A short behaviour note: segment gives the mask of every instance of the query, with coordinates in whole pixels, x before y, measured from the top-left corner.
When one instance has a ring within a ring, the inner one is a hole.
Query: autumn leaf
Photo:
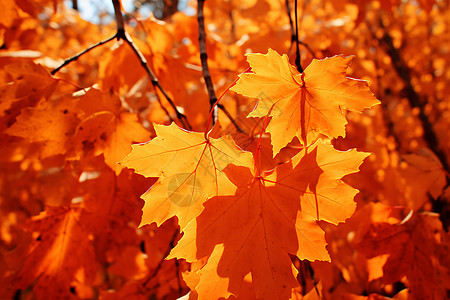
[[[8,75],[12,78],[13,82],[2,86],[0,89],[1,104],[0,105],[0,130],[3,130],[11,126],[15,122],[17,117],[21,114],[22,109],[36,107],[42,101],[47,101],[51,96],[58,84],[58,80],[53,78],[42,66],[29,62],[16,62],[5,66],[4,68]]]
[[[116,23],[106,24],[103,12],[93,7],[86,21],[85,1],[39,0],[0,0],[0,298],[11,299],[246,299],[447,299],[450,288],[449,181],[450,144],[449,59],[450,8],[445,1],[355,0],[318,1],[220,0],[199,1],[197,17],[190,13],[192,7],[160,0],[147,18],[135,4],[125,13],[114,0]],[[212,132],[202,133],[213,125],[207,122],[213,98],[209,78],[219,102]],[[352,175],[367,154],[355,151],[339,152],[334,149],[354,149],[373,153],[358,174]],[[371,89],[384,104],[366,113],[362,110],[377,103],[366,81],[352,79],[347,76],[371,81]],[[346,183],[362,191],[354,202],[357,191]],[[291,66],[298,61],[305,68]],[[203,19],[205,32],[198,28]],[[206,50],[197,42],[205,40]],[[352,52],[357,55],[350,66]],[[193,132],[177,127],[179,123]],[[230,87],[241,94],[229,93]]]
[[[27,142],[32,143],[38,143],[42,145],[40,152],[40,157],[45,158],[54,155],[67,153],[67,148],[70,148],[69,142],[71,139],[80,120],[77,117],[77,115],[73,108],[77,102],[70,98],[64,98],[60,101],[47,102],[39,107],[31,107],[23,109],[14,124],[4,132],[10,135],[21,137]]]
[[[144,202],[138,198],[146,189],[146,185],[151,184],[152,179],[146,179],[139,175],[133,174],[131,170],[123,169],[119,176],[115,176],[115,172],[107,168],[102,172],[86,172],[78,185],[78,197],[82,198],[84,213],[83,223],[95,235],[96,241],[96,256],[98,261],[111,263],[114,259],[118,259],[123,255],[121,252],[124,246],[129,245],[137,238],[136,228],[139,223],[141,215],[141,208]],[[97,201],[100,197],[103,201]]]
[[[71,141],[73,147],[72,152],[71,159],[78,159],[91,153],[96,156],[103,154],[105,161],[109,167],[115,171],[118,176],[123,166],[116,164],[125,157],[131,150],[131,143],[136,142],[143,141],[149,138],[150,134],[139,122],[136,115],[122,110],[122,105],[118,96],[112,92],[110,93],[91,88],[87,93],[80,98],[77,107],[81,121],[76,128]]]
[[[405,275],[408,279],[410,291],[415,299],[424,299],[428,298],[437,299],[445,299],[448,288],[445,283],[450,274],[448,266],[445,261],[449,255],[442,256],[442,253],[448,251],[443,242],[445,234],[437,214],[429,213],[423,213],[419,214],[411,212],[402,222],[397,224],[381,223],[373,223],[362,241],[357,247],[370,258],[389,253],[389,257],[383,267],[383,283],[387,284],[396,282],[401,280]]]
[[[142,197],[145,201],[141,226],[155,222],[159,225],[173,216],[177,216],[182,229],[193,219],[198,216],[203,209],[203,202],[212,196],[234,194],[235,186],[229,181],[223,170],[230,163],[241,166],[251,166],[252,156],[250,152],[244,152],[235,145],[231,138],[227,136],[217,139],[211,138],[205,139],[204,134],[186,131],[173,124],[167,126],[154,124],[157,136],[146,144],[132,145],[133,151],[120,163],[126,167],[135,169],[136,173],[149,177],[161,177]]]
[[[186,226],[183,236],[169,257],[186,258],[190,263],[209,256],[209,260],[199,272],[200,280],[196,288],[200,299],[227,297],[231,294],[238,295],[244,276],[251,272],[257,299],[288,299],[292,288],[297,287],[296,272],[288,254],[297,255],[300,259],[329,261],[324,233],[316,221],[324,220],[334,224],[345,221],[353,212],[356,206],[352,199],[357,191],[339,180],[346,174],[357,172],[362,161],[368,154],[354,151],[342,152],[337,151],[331,146],[319,142],[301,151],[290,162],[280,165],[273,171],[255,175],[252,168],[231,165],[225,169],[227,175],[238,187],[235,195],[213,197],[204,204],[205,208],[198,218]],[[202,277],[202,273],[209,274]]]
[[[430,194],[435,200],[441,195],[446,184],[446,179],[445,172],[440,162],[432,152],[426,149],[421,149],[420,153],[406,154],[401,156],[402,160],[399,167],[399,178],[402,178],[402,185],[399,187],[400,191],[400,199],[404,197],[407,206],[417,210],[421,208],[428,199]]]
[[[95,258],[94,249],[90,239],[83,225],[79,222],[82,210],[78,208],[66,208],[60,207],[50,209],[33,218],[26,226],[29,231],[37,233],[36,240],[31,246],[22,267],[15,277],[14,284],[16,288],[33,285],[34,292],[39,295],[38,299],[56,299],[69,298],[71,285],[75,279],[78,271],[85,280],[92,285],[95,273]]]
[[[353,57],[336,56],[319,60],[314,59],[301,75],[290,63],[286,55],[281,56],[270,48],[267,54],[247,54],[247,59],[253,72],[240,74],[238,83],[230,89],[245,96],[261,99],[254,110],[248,117],[263,117],[267,115],[273,117],[266,130],[271,133],[274,156],[296,136],[305,146],[313,142],[307,135],[312,134],[323,134],[329,137],[345,136],[345,126],[347,122],[342,112],[343,109],[359,112],[374,105],[379,103],[370,91],[367,82],[346,77],[346,71]]]

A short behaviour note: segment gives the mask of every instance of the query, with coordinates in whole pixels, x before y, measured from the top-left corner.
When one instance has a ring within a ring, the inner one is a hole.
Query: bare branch
[[[141,286],[146,287],[149,282],[154,278],[155,278],[158,273],[160,270],[164,262],[166,257],[169,255],[170,251],[174,248],[175,245],[175,241],[179,235],[179,231],[178,226],[169,242],[169,246],[166,250],[153,272],[149,274],[145,280],[144,279]]]
[[[292,17],[291,14],[291,10],[289,2],[289,0],[285,0],[285,2],[287,13],[289,20],[291,31],[291,47],[294,42],[295,42],[296,38],[295,29],[293,23]]]
[[[307,43],[300,41],[298,41],[298,43],[304,46],[312,56],[313,58],[317,58],[316,57],[314,52]]]
[[[424,138],[427,145],[435,154],[448,174],[450,171],[447,159],[445,152],[440,149],[438,139],[431,122],[425,112],[425,104],[421,101],[420,96],[413,87],[411,79],[410,70],[404,62],[397,48],[394,46],[392,37],[389,34],[387,30],[384,30],[384,36],[378,41],[385,46],[387,54],[388,54],[397,73],[404,83],[404,91],[412,108],[419,107],[419,112],[418,116],[424,131]]]
[[[225,106],[224,106],[220,103],[218,103],[217,106],[224,112],[227,117],[232,123],[240,133],[245,133],[244,130],[242,130],[235,120],[233,118],[226,108]]]
[[[79,9],[78,6],[78,0],[72,0],[72,7],[74,10],[78,10]]]
[[[180,112],[173,101],[162,87],[157,78],[153,72],[148,65],[147,61],[142,53],[133,41],[129,34],[126,31],[124,27],[124,22],[122,13],[120,9],[120,5],[119,0],[112,0],[113,2],[115,13],[117,26],[118,30],[117,35],[117,39],[121,39],[125,41],[130,47],[136,55],[140,61],[141,65],[145,70],[147,74],[150,78],[153,86],[155,90],[158,89],[164,96],[174,110],[178,119],[180,120],[185,128],[192,129],[185,115]],[[168,115],[168,111],[163,107],[163,108]],[[160,103],[162,107],[162,102],[159,100]]]
[[[104,44],[116,38],[117,36],[117,34],[115,34],[115,35],[111,37],[101,41],[93,45],[86,49],[71,57],[67,59],[59,66],[51,71],[51,74],[54,75],[62,68],[72,62],[77,60],[78,58],[87,53],[95,48]]]
[[[298,24],[298,20],[297,9],[298,11],[297,3],[298,5],[297,0],[295,0],[295,32],[296,50],[296,56],[295,63],[299,72],[302,73],[303,73],[303,69],[301,65],[301,56],[299,48],[299,43]]]
[[[140,61],[142,66],[145,70],[150,79],[153,86],[159,102],[162,108],[172,122],[173,120],[168,111],[163,105],[161,100],[157,92],[157,88],[162,93],[174,110],[178,119],[182,122],[183,127],[190,129],[192,128],[189,123],[185,115],[180,112],[168,94],[163,88],[153,72],[149,67],[147,62],[143,54],[135,44],[130,36],[126,31],[123,17],[119,0],[112,0],[114,8],[117,27],[117,33],[113,36],[97,43],[75,55],[67,59],[58,67],[51,71],[52,75],[56,74],[60,69],[72,62],[77,60],[80,57],[93,49],[106,43],[116,38],[118,40],[122,39],[129,45]]]
[[[112,0],[114,8],[116,24],[117,25],[118,33],[121,31],[125,31],[125,28],[123,16],[121,10],[121,5],[119,1],[120,0]],[[118,40],[120,38],[122,38],[118,36]]]
[[[215,105],[217,101],[217,97],[215,93],[210,73],[207,60],[206,41],[206,34],[205,30],[203,8],[204,4],[204,0],[198,0],[198,6],[197,15],[199,34],[199,39],[198,37],[199,42],[200,56],[202,67],[202,71],[206,86],[209,97],[210,106],[210,110],[214,110],[212,116],[212,120],[213,124],[217,121],[217,106]]]

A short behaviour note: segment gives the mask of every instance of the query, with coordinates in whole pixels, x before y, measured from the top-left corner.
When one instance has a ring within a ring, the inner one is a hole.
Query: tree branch
[[[185,128],[192,129],[185,115],[180,112],[179,111],[173,101],[162,87],[157,78],[153,72],[149,67],[147,62],[144,56],[137,46],[136,46],[131,37],[125,30],[123,17],[120,5],[119,0],[112,0],[113,2],[116,20],[118,30],[117,35],[117,40],[121,39],[125,41],[130,47],[136,55],[140,61],[141,65],[145,70],[150,79],[155,91],[158,89],[164,96],[174,110],[178,119],[180,120]],[[167,109],[163,108],[167,114]],[[160,100],[161,107],[162,104]]]
[[[292,44],[296,41],[296,37],[295,30],[291,14],[291,10],[289,2],[289,0],[285,0],[286,9],[289,20],[289,22],[291,30],[291,46],[292,48]]]
[[[202,71],[206,86],[209,98],[210,106],[210,112],[212,112],[212,122],[214,125],[218,118],[217,108],[221,109],[227,117],[233,124],[240,133],[244,132],[238,125],[226,108],[221,104],[216,102],[218,101],[214,88],[212,81],[211,75],[209,69],[207,58],[206,43],[206,35],[203,9],[205,0],[198,0],[198,4],[197,17],[199,33],[199,42],[200,56],[202,67]]]
[[[160,98],[157,92],[157,88],[161,92],[174,110],[178,119],[180,120],[183,126],[188,129],[192,129],[185,115],[179,111],[173,101],[161,85],[153,72],[149,67],[147,62],[143,54],[135,44],[130,36],[126,31],[123,17],[119,0],[112,0],[114,8],[115,16],[117,27],[117,33],[113,36],[98,43],[75,55],[67,59],[58,67],[51,71],[52,75],[56,74],[60,69],[72,62],[77,60],[78,58],[95,48],[117,38],[117,40],[124,40],[137,56],[150,79],[161,107],[168,116],[171,121],[173,121],[168,110],[164,107]]]
[[[199,42],[200,56],[202,67],[202,71],[206,86],[209,98],[210,106],[210,110],[214,110],[212,116],[212,121],[214,125],[217,118],[217,106],[215,105],[217,101],[217,97],[215,93],[209,69],[207,60],[206,41],[206,35],[204,21],[204,15],[203,10],[204,4],[204,0],[198,0],[197,18],[198,24],[199,36],[198,38]]]
[[[220,103],[217,104],[217,105],[219,109],[220,109],[224,112],[227,117],[232,123],[240,133],[245,133],[243,129],[241,128],[240,127],[228,111],[225,106],[224,106]]]
[[[298,25],[298,20],[297,9],[298,11],[297,3],[298,5],[297,0],[295,0],[295,32],[296,50],[296,56],[295,63],[299,72],[302,73],[303,73],[303,69],[301,65],[301,56],[299,48],[299,44]]]
[[[170,243],[169,241],[169,246],[166,250],[153,272],[147,275],[146,279],[143,280],[142,285],[144,287],[146,287],[149,282],[155,277],[160,270],[164,262],[166,257],[169,255],[170,251],[174,248],[175,244],[175,241],[179,234],[179,230],[178,227],[177,227],[171,238]]]
[[[111,37],[101,41],[93,45],[86,49],[71,57],[67,59],[59,66],[51,71],[51,74],[54,75],[61,69],[65,66],[72,62],[77,60],[78,58],[87,53],[95,48],[104,44],[116,38],[117,36],[117,34],[116,34]]]
[[[429,119],[425,112],[425,106],[422,102],[419,95],[415,90],[412,84],[411,79],[410,70],[404,62],[397,48],[394,46],[392,38],[386,30],[384,30],[384,36],[378,41],[382,44],[385,45],[386,51],[389,56],[390,57],[395,70],[398,75],[402,80],[405,86],[404,91],[412,108],[419,107],[419,112],[418,116],[424,131],[424,138],[427,145],[434,153],[437,156],[443,167],[447,171],[447,175],[450,171],[445,152],[440,149],[437,136]],[[381,24],[383,28],[385,27]]]
[[[313,58],[317,58],[316,57],[314,52],[307,43],[300,41],[298,41],[298,43],[304,46],[312,56]]]
[[[119,1],[120,0],[112,0],[114,8],[115,17],[118,33],[118,40],[120,39],[119,34],[120,31],[125,31],[125,26],[123,16],[121,10],[121,5]]]

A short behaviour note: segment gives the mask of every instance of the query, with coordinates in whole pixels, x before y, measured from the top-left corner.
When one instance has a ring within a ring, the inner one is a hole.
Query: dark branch
[[[169,247],[166,250],[155,269],[154,270],[151,274],[150,273],[144,281],[143,279],[142,286],[145,287],[146,287],[149,282],[157,275],[161,268],[164,262],[166,257],[169,255],[170,251],[174,248],[175,244],[175,240],[176,240],[179,234],[178,226],[177,228],[172,236],[172,237],[169,243]]]
[[[157,88],[164,96],[174,110],[176,114],[178,119],[183,122],[183,126],[187,128],[192,129],[185,115],[179,112],[176,106],[173,101],[167,93],[163,88],[155,75],[151,69],[149,68],[148,63],[142,53],[138,48],[129,35],[126,31],[123,31],[123,37],[121,37],[130,47],[139,59],[142,67],[144,68],[151,81],[152,84],[156,92]],[[164,107],[162,108],[168,113]]]
[[[299,44],[303,45],[310,53],[314,59],[315,57],[315,55],[313,51],[308,44],[299,40],[296,34],[296,30],[294,26],[291,14],[291,10],[289,2],[289,0],[286,0],[285,2],[287,14],[289,19],[289,22],[291,30],[291,44],[288,51],[289,54],[291,50],[293,45],[294,45],[294,41],[297,45]]]
[[[289,22],[291,30],[291,46],[296,41],[296,37],[295,30],[291,14],[291,10],[289,2],[289,0],[285,0],[285,2],[287,13],[289,20]]]
[[[121,39],[125,41],[130,47],[139,59],[142,66],[145,70],[150,79],[155,91],[158,89],[164,96],[174,110],[178,119],[181,121],[184,127],[190,129],[192,128],[189,123],[185,115],[180,112],[173,101],[166,92],[161,85],[153,72],[149,67],[147,62],[144,56],[139,49],[135,44],[129,34],[125,30],[123,17],[122,13],[120,9],[120,5],[119,0],[112,0],[114,7],[117,26],[118,30],[117,35],[117,39]],[[159,102],[165,111],[170,117],[167,110],[163,107],[161,101]]]
[[[391,59],[392,63],[397,74],[402,80],[404,84],[404,91],[412,108],[419,107],[419,112],[418,116],[424,131],[424,138],[427,145],[435,154],[448,174],[450,171],[447,159],[445,152],[440,149],[438,139],[431,122],[425,112],[425,104],[421,101],[420,96],[413,87],[411,79],[410,70],[404,62],[397,48],[394,47],[393,40],[386,29],[383,36],[379,41],[385,46],[387,53]]]
[[[226,108],[225,106],[224,106],[220,103],[218,103],[217,106],[224,112],[227,117],[232,123],[240,133],[245,133],[244,130],[242,130],[235,120],[233,118]]]
[[[78,0],[72,0],[72,7],[74,10],[78,10]]]
[[[210,110],[214,110],[212,116],[212,120],[213,124],[217,121],[217,106],[215,105],[217,101],[217,97],[215,93],[209,69],[207,60],[206,41],[206,34],[205,29],[203,8],[204,4],[204,0],[198,0],[198,6],[197,15],[199,34],[199,39],[198,37],[199,42],[200,56],[202,67],[202,71],[206,86],[209,98],[210,106]]]
[[[298,9],[297,4],[297,0],[295,0],[295,32],[296,50],[296,56],[295,63],[299,72],[302,73],[303,73],[303,69],[301,65],[301,60],[299,46],[298,24],[298,16],[297,11]]]
[[[114,8],[116,24],[117,26],[118,34],[119,36],[119,32],[124,31],[125,31],[125,26],[123,16],[121,10],[121,5],[119,1],[120,0],[112,0]],[[120,38],[118,35],[118,39]]]
[[[56,74],[59,70],[73,61],[75,61],[81,56],[95,48],[108,42],[116,38],[119,40],[124,40],[130,47],[136,55],[140,61],[142,66],[145,70],[150,79],[153,86],[159,102],[162,108],[168,116],[171,121],[173,121],[168,110],[164,107],[158,94],[157,89],[162,93],[174,110],[178,119],[182,122],[182,124],[185,128],[192,129],[185,115],[180,112],[179,111],[173,101],[162,87],[157,78],[153,72],[149,67],[147,62],[144,56],[135,44],[132,39],[129,35],[125,30],[125,25],[123,17],[119,0],[112,0],[114,8],[117,27],[117,33],[113,36],[96,44],[77,54],[67,59],[58,67],[51,71],[52,75]]]
[[[97,47],[102,45],[116,38],[117,36],[117,34],[115,34],[115,35],[111,37],[101,41],[93,45],[86,49],[71,57],[67,59],[59,66],[51,71],[51,74],[54,75],[62,68],[72,62],[77,60],[78,58]]]
[[[298,41],[298,43],[304,46],[312,56],[314,58],[316,58],[315,54],[308,44],[304,42],[300,41]]]

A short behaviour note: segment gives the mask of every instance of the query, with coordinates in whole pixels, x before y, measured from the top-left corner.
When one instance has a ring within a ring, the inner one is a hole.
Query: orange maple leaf
[[[183,229],[185,225],[200,214],[203,209],[203,202],[212,196],[234,194],[235,186],[229,181],[223,170],[230,163],[241,166],[250,166],[252,161],[252,154],[244,151],[237,147],[229,136],[225,136],[218,139],[211,138],[205,139],[204,134],[186,131],[180,128],[174,123],[168,126],[154,124],[157,137],[147,143],[132,146],[133,150],[120,164],[135,169],[136,173],[149,177],[161,177],[142,197],[145,201],[141,225],[149,224],[155,222],[160,225],[166,220],[174,216],[178,217],[180,227]]]
[[[272,120],[266,129],[271,135],[274,156],[296,136],[297,136],[304,145],[312,144],[314,135],[323,134],[329,137],[345,136],[345,126],[347,122],[342,112],[343,108],[358,112],[379,103],[370,90],[367,82],[346,77],[346,71],[353,57],[336,56],[319,60],[314,59],[301,75],[290,63],[286,55],[281,56],[270,48],[267,54],[247,54],[247,59],[252,69],[252,73],[244,73],[239,75],[239,79],[232,90],[246,96],[260,99],[255,109],[247,117],[258,117],[271,116]]]
[[[41,144],[40,154],[40,158],[45,158],[53,155],[62,154],[66,154],[69,144],[71,138],[79,121],[73,109],[77,102],[72,99],[68,98],[64,98],[53,101],[49,101],[38,107],[30,107],[22,109],[21,113],[14,124],[5,131],[7,134],[20,137],[30,143],[37,143]]]
[[[41,66],[30,62],[23,62],[6,65],[4,69],[14,81],[13,84],[6,84],[0,88],[0,131],[9,127],[15,122],[17,117],[21,114],[22,109],[34,107],[43,102],[50,99],[51,96],[58,84],[59,80],[53,78],[48,71]]]
[[[200,299],[216,299],[239,293],[243,278],[251,271],[257,299],[288,299],[292,288],[299,286],[295,278],[297,272],[291,262],[289,254],[297,255],[300,259],[329,261],[324,232],[315,221],[324,220],[334,224],[345,221],[353,212],[356,206],[352,198],[358,191],[339,180],[343,175],[356,172],[362,161],[368,154],[354,151],[340,152],[328,145],[318,142],[304,149],[289,162],[279,166],[272,171],[259,174],[252,173],[253,168],[230,166],[226,169],[227,175],[238,187],[235,195],[213,197],[204,204],[205,208],[195,221],[188,224],[181,239],[168,257],[186,258],[189,263],[210,256],[205,266],[199,271],[200,280],[196,288]]]
[[[70,298],[70,288],[72,283],[77,280],[77,272],[83,273],[86,281],[90,283],[93,281],[95,275],[96,261],[94,248],[86,230],[83,225],[79,220],[82,213],[82,209],[76,208],[67,208],[59,207],[57,208],[51,208],[32,218],[30,222],[26,225],[29,231],[38,232],[39,236],[36,241],[32,243],[21,268],[14,279],[14,287],[19,288],[27,287],[33,285],[33,289],[36,295],[37,299],[59,299]]]
[[[448,246],[443,241],[446,234],[443,229],[438,214],[432,213],[427,213],[415,214],[411,209],[411,214],[406,217],[402,222],[397,224],[381,223],[373,223],[361,242],[357,247],[370,258],[389,253],[389,257],[383,267],[383,283],[388,284],[400,281],[405,275],[408,279],[410,292],[415,299],[446,299],[448,288],[448,266]]]
[[[136,114],[123,111],[121,102],[117,94],[105,92],[92,88],[83,97],[81,97],[76,107],[80,111],[79,116],[82,121],[78,125],[71,141],[73,144],[73,149],[71,158],[78,159],[92,151],[94,156],[103,154],[106,164],[117,173],[116,175],[120,174],[122,167],[116,163],[121,160],[130,152],[132,143],[147,140],[151,134],[138,122]]]

